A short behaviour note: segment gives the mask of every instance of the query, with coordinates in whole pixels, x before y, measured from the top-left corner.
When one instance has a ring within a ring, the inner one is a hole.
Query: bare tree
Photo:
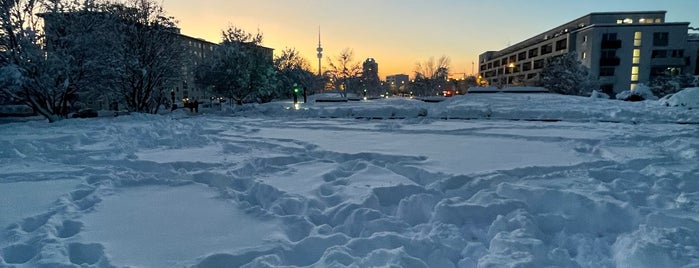
[[[413,85],[413,90],[416,95],[434,95],[438,92],[440,88],[445,86],[450,67],[450,59],[445,56],[441,56],[436,62],[433,57],[432,57],[423,63],[418,62],[415,67],[415,82]]]
[[[352,79],[357,78],[361,73],[361,67],[359,62],[354,62],[354,54],[353,50],[349,48],[345,48],[337,57],[335,62],[334,60],[328,58],[329,70],[328,74],[332,75],[331,79],[335,82],[335,87],[342,89],[342,94],[346,97],[347,92],[351,87],[350,83]],[[357,89],[351,89],[354,90],[359,90]]]

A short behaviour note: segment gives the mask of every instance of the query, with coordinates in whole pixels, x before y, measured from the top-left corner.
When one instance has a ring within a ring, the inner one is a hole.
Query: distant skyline
[[[177,19],[183,34],[217,43],[221,41],[221,31],[231,25],[253,33],[259,29],[264,35],[263,45],[275,49],[275,55],[287,48],[295,48],[310,63],[313,73],[317,72],[316,48],[318,43],[318,30],[320,26],[323,50],[323,67],[327,67],[327,57],[334,58],[345,48],[353,49],[356,62],[360,63],[369,58],[374,58],[379,65],[379,74],[382,80],[387,75],[404,73],[412,77],[416,63],[425,61],[432,57],[436,59],[444,55],[451,59],[451,73],[477,73],[478,55],[489,50],[498,50],[590,13],[599,12],[665,10],[667,22],[689,22],[691,27],[699,27],[699,0],[663,0],[609,1],[597,0],[575,1],[545,0],[532,1],[510,0],[477,1],[469,0],[439,0],[435,1],[417,0],[358,0],[352,1],[330,0],[259,0],[255,1],[225,0],[165,0],[162,4],[166,11]]]

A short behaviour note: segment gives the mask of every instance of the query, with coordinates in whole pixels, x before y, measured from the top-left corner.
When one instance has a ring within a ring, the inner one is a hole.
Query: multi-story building
[[[489,51],[479,55],[479,77],[492,85],[534,85],[538,83],[540,73],[548,59],[568,53],[574,53],[581,62],[590,69],[592,75],[599,80],[602,90],[608,93],[618,92],[635,88],[640,83],[649,83],[655,76],[684,73],[697,74],[697,57],[692,56],[697,53],[697,45],[692,46],[688,40],[689,22],[665,22],[666,11],[643,11],[641,12],[614,12],[592,13],[552,29],[499,51]]]
[[[194,83],[196,67],[204,61],[208,57],[212,55],[217,44],[201,39],[179,34],[178,37],[186,48],[185,53],[185,64],[182,64],[182,74],[172,90],[173,95],[175,99],[196,100],[200,102],[214,97],[211,92],[207,92],[207,89],[198,86]]]

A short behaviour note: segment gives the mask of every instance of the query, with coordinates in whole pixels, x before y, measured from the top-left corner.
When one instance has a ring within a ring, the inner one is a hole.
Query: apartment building
[[[590,69],[593,76],[600,81],[601,90],[607,93],[614,93],[635,88],[640,83],[649,83],[654,77],[662,75],[686,73],[698,75],[697,62],[699,57],[696,45],[692,45],[688,37],[689,22],[665,22],[666,11],[642,11],[640,12],[611,12],[591,13],[499,51],[487,51],[479,56],[479,78],[493,85],[536,85],[540,79],[539,75],[547,59],[573,52],[581,62]]]

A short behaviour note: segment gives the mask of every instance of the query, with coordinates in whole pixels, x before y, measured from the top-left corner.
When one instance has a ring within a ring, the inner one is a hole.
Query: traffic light
[[[295,83],[294,82],[293,89],[293,96],[294,104],[297,104],[298,102],[298,98],[299,88],[297,84]]]

